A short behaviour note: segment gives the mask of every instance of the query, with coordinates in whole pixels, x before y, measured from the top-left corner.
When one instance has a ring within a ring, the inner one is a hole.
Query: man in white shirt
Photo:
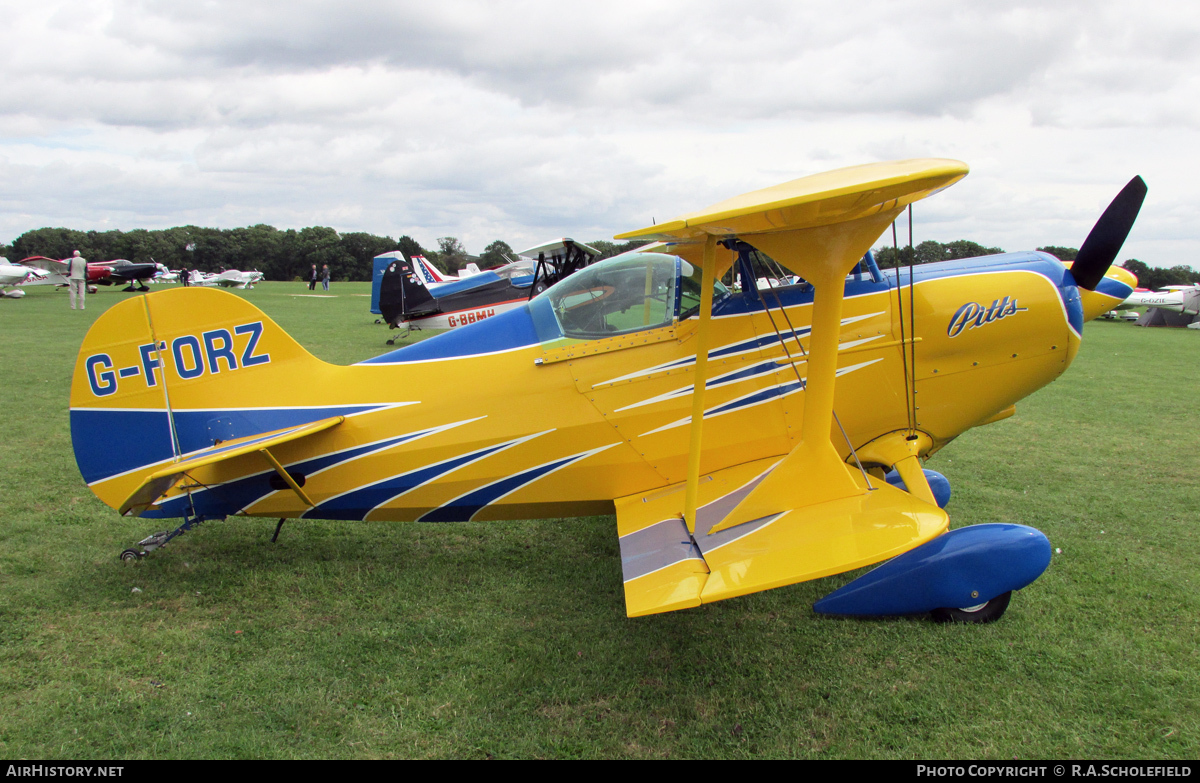
[[[76,310],[76,299],[78,296],[78,309],[85,309],[84,301],[87,283],[87,262],[76,249],[73,256],[69,261],[69,284],[71,308]]]

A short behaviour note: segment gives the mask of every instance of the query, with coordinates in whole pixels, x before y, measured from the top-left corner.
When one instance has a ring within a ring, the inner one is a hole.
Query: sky
[[[228,228],[265,223],[286,229],[317,225],[414,239],[433,249],[439,236],[457,236],[473,254],[500,238],[518,250],[556,236],[603,240],[756,189],[842,166],[905,158],[936,157],[964,160],[973,171],[965,180],[915,207],[914,241],[966,239],[1012,251],[1052,245],[1078,247],[1103,209],[1132,175],[1144,176],[1150,195],[1119,259],[1135,257],[1153,266],[1191,265],[1199,237],[1200,9],[1190,2],[1098,0],[976,3],[963,0],[723,2],[483,2],[176,0],[0,1],[0,244],[43,225],[103,230],[195,225]]]

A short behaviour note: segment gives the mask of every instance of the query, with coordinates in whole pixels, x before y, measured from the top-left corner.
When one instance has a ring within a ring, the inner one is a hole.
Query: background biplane
[[[373,298],[389,327],[446,329],[464,326],[520,306],[555,283],[594,261],[601,254],[595,248],[569,238],[559,238],[520,252],[518,260],[493,269],[481,271],[473,264],[467,265],[473,270],[454,279],[445,278],[424,257],[416,256],[407,261],[398,250],[376,258],[376,262],[394,256],[376,277],[379,282],[378,293],[373,292]]]
[[[71,426],[77,462],[92,491],[123,514],[184,518],[179,527],[141,542],[148,551],[206,519],[236,514],[353,520],[482,521],[616,512],[629,615],[675,610],[889,561],[815,604],[817,611],[867,615],[933,612],[945,619],[988,621],[1004,612],[1011,593],[1035,579],[1049,563],[1050,545],[1039,531],[1019,525],[981,525],[951,531],[920,461],[969,428],[1011,416],[1014,403],[1059,376],[1078,351],[1084,322],[1124,299],[1100,287],[1146,193],[1140,178],[1129,183],[1092,231],[1071,270],[1044,252],[1012,253],[884,272],[863,256],[907,205],[951,185],[968,172],[957,160],[912,160],[842,169],[750,193],[682,218],[625,235],[663,244],[588,266],[527,303],[487,320],[346,368],[314,359],[260,311],[238,298],[215,291],[174,289],[116,305],[95,323],[81,348],[72,383]],[[760,293],[748,266],[757,250],[807,282]],[[743,285],[735,294],[718,281],[735,266]],[[883,479],[897,470],[904,490]]]

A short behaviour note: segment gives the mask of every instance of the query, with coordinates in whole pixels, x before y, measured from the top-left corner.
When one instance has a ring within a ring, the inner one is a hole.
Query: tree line
[[[102,231],[80,231],[63,228],[41,228],[24,233],[0,252],[13,261],[36,255],[65,259],[78,249],[88,261],[129,260],[135,262],[159,262],[172,269],[186,268],[215,273],[224,269],[259,270],[270,280],[307,279],[313,264],[319,268],[328,265],[335,279],[371,280],[372,258],[381,253],[399,249],[408,254],[424,252],[418,242],[406,236],[396,239],[359,232],[340,234],[328,226],[281,230],[261,224],[247,228],[220,229],[185,226],[160,230]]]
[[[371,281],[374,256],[399,249],[408,257],[421,254],[450,275],[471,261],[486,269],[504,264],[517,256],[512,247],[501,239],[491,242],[479,256],[471,256],[456,237],[439,237],[437,249],[425,248],[406,234],[398,239],[361,232],[340,233],[329,227],[280,230],[265,224],[243,228],[221,229],[185,226],[159,230],[103,231],[81,231],[63,228],[40,228],[23,233],[9,245],[0,244],[0,255],[12,261],[35,255],[66,259],[77,249],[89,261],[107,261],[122,258],[137,262],[155,261],[173,269],[187,268],[210,272],[233,269],[262,271],[268,280],[308,279],[311,268],[328,265],[335,280]],[[873,251],[881,268],[968,258],[1005,252],[964,239],[945,243],[929,240],[912,247],[882,247]],[[1141,287],[1155,289],[1170,285],[1200,284],[1200,273],[1183,264],[1168,268],[1151,267],[1134,258],[1120,264],[1137,276]],[[642,242],[589,241],[605,258],[637,248]],[[1048,245],[1037,249],[1067,261],[1075,260],[1078,249]]]
[[[81,231],[64,228],[39,228],[22,234],[9,245],[0,244],[0,255],[14,262],[33,255],[67,259],[77,249],[89,262],[125,259],[135,262],[159,262],[171,269],[194,269],[215,273],[225,269],[258,270],[269,280],[308,279],[312,266],[321,267],[328,265],[335,280],[364,281],[372,280],[374,256],[399,249],[407,256],[424,255],[444,272],[453,273],[470,261],[484,268],[499,266],[516,257],[514,249],[501,239],[490,243],[479,257],[470,255],[457,237],[439,237],[437,250],[425,248],[407,235],[398,239],[361,232],[339,233],[329,226],[281,230],[262,224],[245,228],[221,229],[184,226],[160,230],[102,231]],[[606,257],[634,248],[640,243],[616,243],[599,241],[591,243]]]
[[[930,240],[921,243],[914,248],[904,247],[899,248],[883,247],[873,251],[877,262],[881,268],[892,268],[898,260],[901,265],[918,264],[1004,253],[1003,249],[997,247],[989,248],[967,240],[961,240],[945,243]],[[1118,264],[1137,276],[1139,287],[1155,290],[1170,285],[1184,285],[1200,283],[1200,273],[1187,265],[1179,265],[1169,268],[1151,267],[1137,259],[1128,259]],[[1075,261],[1079,249],[1059,246],[1044,246],[1036,250],[1051,254],[1063,261]]]

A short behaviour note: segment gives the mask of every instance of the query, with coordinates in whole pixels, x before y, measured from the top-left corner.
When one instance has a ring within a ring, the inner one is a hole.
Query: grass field
[[[5,400],[0,473],[0,758],[650,757],[939,758],[1197,758],[1200,754],[1200,393],[1200,332],[1119,323],[1088,324],[1082,352],[1064,377],[1019,405],[1016,417],[965,434],[929,462],[952,482],[951,525],[1013,521],[1037,526],[1061,549],[1042,578],[1020,593],[1001,622],[987,626],[942,626],[918,619],[859,621],[817,617],[809,604],[852,577],[844,575],[681,612],[634,620],[625,618],[615,526],[612,517],[435,525],[290,521],[272,545],[273,519],[209,522],[137,564],[121,564],[118,553],[156,529],[155,521],[123,520],[94,497],[81,480],[71,451],[66,400],[76,351],[95,316],[129,294],[106,290],[89,298],[86,312],[72,312],[65,293],[36,287],[21,301],[0,300],[0,390]],[[294,297],[307,289],[276,282],[243,293],[322,359],[346,363],[384,352],[387,333],[368,315],[367,284],[334,284],[331,299]]]

